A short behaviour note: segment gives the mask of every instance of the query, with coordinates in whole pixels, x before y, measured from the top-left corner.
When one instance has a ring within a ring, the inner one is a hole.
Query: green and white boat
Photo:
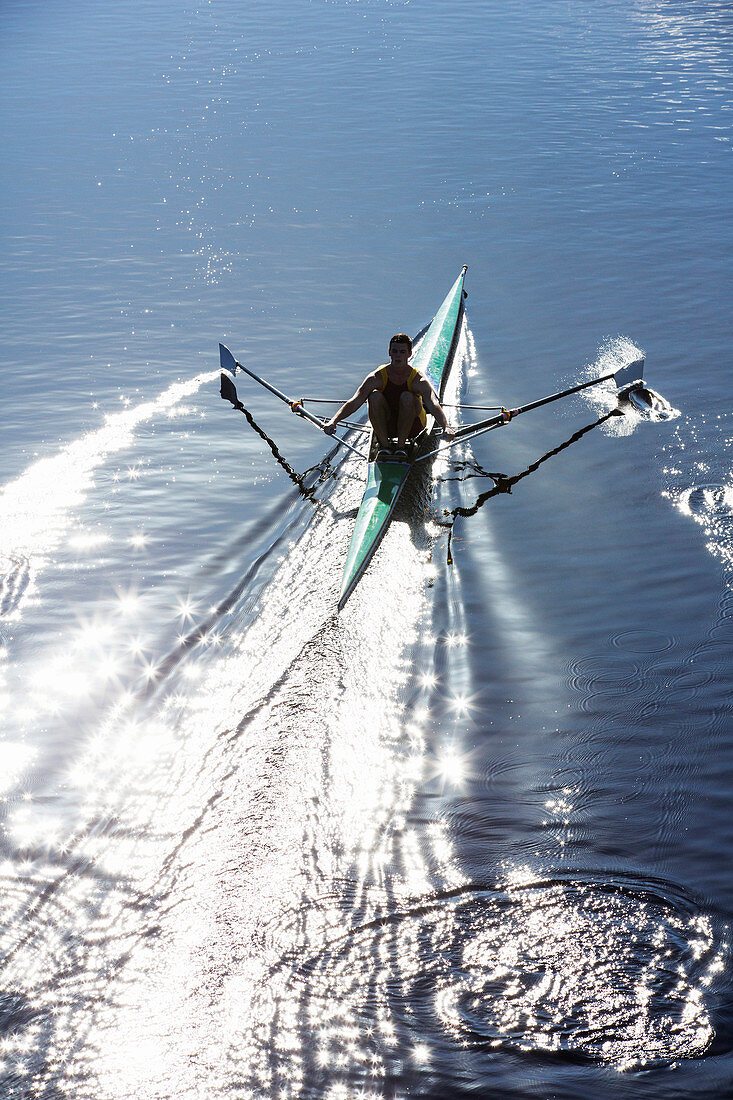
[[[415,464],[428,462],[433,456],[505,425],[520,415],[612,379],[615,383],[619,400],[618,412],[632,404],[644,401],[648,407],[655,395],[644,386],[644,359],[640,358],[609,372],[512,409],[501,406],[458,406],[463,409],[485,409],[494,413],[490,417],[464,425],[453,432],[450,438],[437,444],[433,418],[429,416],[425,429],[413,443],[408,461],[377,461],[377,449],[373,434],[365,425],[342,422],[344,426],[370,435],[370,445],[365,453],[343,436],[329,434],[330,441],[356,454],[367,466],[366,486],[353,530],[342,580],[338,609],[343,608],[365,571],[387,529],[396,505]],[[441,401],[458,342],[463,314],[465,266],[415,350],[410,364],[428,378]],[[328,422],[306,409],[305,402],[342,405],[344,401],[321,398],[294,399],[241,363],[225,345],[220,344],[221,396],[239,410],[246,411],[238,398],[234,380],[237,371],[241,371],[289,406],[292,412],[323,432]]]
[[[366,486],[357,516],[344,569],[338,605],[339,611],[343,608],[368,566],[387,529],[394,510],[410,474],[416,455],[433,430],[435,423],[430,415],[425,428],[414,444],[414,461],[377,461],[375,457],[375,439],[370,442]],[[467,268],[464,267],[445,299],[412,357],[410,364],[428,378],[439,399],[441,399],[455,353],[463,314],[464,281]]]

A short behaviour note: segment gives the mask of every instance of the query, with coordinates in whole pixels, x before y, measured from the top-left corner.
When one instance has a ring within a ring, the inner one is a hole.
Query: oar
[[[229,401],[233,407],[244,414],[249,424],[260,437],[266,442],[274,457],[297,487],[299,492],[307,499],[313,499],[317,486],[305,487],[306,478],[315,470],[323,468],[323,461],[300,474],[295,471],[280,453],[275,443],[260,427],[250,413],[240,401],[234,384],[228,373],[220,373],[220,394],[222,398]]]
[[[504,424],[522,413],[535,409],[611,379],[615,379],[618,391],[627,390],[643,381],[644,358],[641,358],[614,372],[609,372],[603,375],[511,410],[503,409],[500,414],[485,420],[457,429],[449,441],[426,455],[416,457],[415,462],[433,457],[440,451],[448,449],[464,438],[477,436]]]
[[[228,371],[233,377],[238,369],[245,373],[290,407],[291,411],[307,420],[323,431],[325,422],[307,411],[300,402],[293,400],[252,371],[236,360],[227,347],[220,343],[220,362],[222,369]],[[338,444],[342,445],[360,457],[365,456],[343,438],[333,434],[328,437]]]

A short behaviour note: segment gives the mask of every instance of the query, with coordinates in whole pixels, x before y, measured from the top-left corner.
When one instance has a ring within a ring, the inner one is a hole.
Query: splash
[[[730,413],[725,412],[709,416],[702,412],[695,420],[686,416],[678,427],[670,444],[666,447],[664,472],[667,483],[664,496],[671,500],[680,513],[694,522],[702,531],[708,551],[723,563],[729,583],[733,566],[733,483],[730,464],[725,461],[731,447]]]
[[[669,404],[663,396],[646,386],[636,387],[620,396],[613,379],[609,379],[582,392],[589,406],[600,412],[607,411],[620,407],[626,415],[610,419],[604,426],[604,431],[617,436],[629,436],[644,421],[663,421],[676,419],[681,414]],[[644,352],[627,337],[620,336],[609,340],[599,349],[597,359],[584,370],[584,377],[588,379],[619,371],[633,361],[644,358]]]
[[[643,419],[655,422],[666,421],[676,419],[680,416],[680,411],[676,409],[661,395],[649,387],[641,385],[630,388],[626,399],[639,415]]]

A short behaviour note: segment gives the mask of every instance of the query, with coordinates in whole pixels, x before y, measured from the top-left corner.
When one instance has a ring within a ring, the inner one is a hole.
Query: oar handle
[[[495,416],[479,422],[461,427],[455,430],[453,434],[453,439],[457,440],[468,434],[477,433],[500,425],[508,422],[513,416],[521,411],[520,409],[510,411],[502,409],[501,413]]]

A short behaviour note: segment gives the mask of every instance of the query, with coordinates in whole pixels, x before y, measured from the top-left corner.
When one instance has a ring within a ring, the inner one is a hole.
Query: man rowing
[[[401,333],[392,337],[389,344],[390,362],[368,375],[351,398],[342,405],[323,429],[328,434],[332,434],[340,421],[350,416],[367,401],[369,418],[381,452],[391,452],[392,439],[396,438],[396,448],[390,457],[404,460],[407,440],[415,438],[425,428],[428,412],[432,414],[446,436],[451,437],[453,433],[435,392],[428,379],[408,363],[412,352],[412,341],[408,335]]]

